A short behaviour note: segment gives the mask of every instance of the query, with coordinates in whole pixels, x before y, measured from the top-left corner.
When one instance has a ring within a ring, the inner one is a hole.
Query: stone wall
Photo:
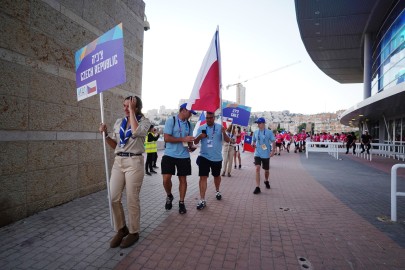
[[[76,95],[74,56],[75,52],[121,22],[124,28],[125,61],[127,82],[104,93],[104,104],[105,122],[111,126],[116,118],[122,117],[122,102],[124,97],[132,94],[141,95],[143,44],[143,23],[145,3],[141,0],[0,0],[0,227],[38,212],[88,194],[104,189],[106,185],[102,139],[98,132],[98,126],[101,120],[99,95],[78,102]],[[108,150],[110,168],[112,161],[112,151]]]

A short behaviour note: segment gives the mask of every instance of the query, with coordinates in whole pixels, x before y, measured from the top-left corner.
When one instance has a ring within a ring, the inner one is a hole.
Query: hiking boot
[[[218,190],[216,193],[216,198],[217,200],[221,200],[222,196],[220,192]]]
[[[202,210],[206,205],[206,201],[204,200],[200,200],[196,208],[198,209],[196,210]]]
[[[179,202],[179,213],[181,214],[185,214],[187,212],[184,202]]]
[[[119,230],[118,231],[115,236],[114,236],[110,242],[110,246],[111,248],[115,248],[119,246],[120,246],[122,239],[129,234],[128,228],[125,226]]]
[[[269,181],[264,181],[265,185],[267,189],[270,189],[270,185]]]
[[[165,205],[165,209],[168,210],[172,209],[172,202],[174,198],[172,194],[171,194],[167,196]]]
[[[253,193],[255,194],[259,194],[261,192],[260,187],[256,187]]]
[[[121,248],[126,248],[131,246],[139,240],[139,233],[135,233],[133,234],[128,234],[122,241],[120,245]]]
[[[151,173],[149,172],[145,172],[145,174],[151,176]]]

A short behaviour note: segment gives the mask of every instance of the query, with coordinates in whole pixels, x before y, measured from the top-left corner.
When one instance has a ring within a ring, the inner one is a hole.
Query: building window
[[[402,9],[399,14],[393,12],[386,22],[377,38],[377,46],[373,51],[372,80],[372,93],[373,95],[384,90],[392,87],[405,81],[405,10]]]

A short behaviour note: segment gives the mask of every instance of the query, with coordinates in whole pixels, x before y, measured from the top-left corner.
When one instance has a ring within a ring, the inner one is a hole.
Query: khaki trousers
[[[232,170],[233,160],[234,153],[235,151],[234,146],[230,145],[224,145],[223,148],[223,163],[222,167],[223,173],[225,172],[230,174]]]
[[[115,230],[117,231],[126,225],[125,216],[122,201],[122,195],[125,187],[126,192],[128,215],[128,224],[127,226],[131,234],[140,232],[140,201],[139,196],[144,176],[144,157],[140,156],[124,157],[116,156],[113,164],[110,182],[110,186],[112,209]]]

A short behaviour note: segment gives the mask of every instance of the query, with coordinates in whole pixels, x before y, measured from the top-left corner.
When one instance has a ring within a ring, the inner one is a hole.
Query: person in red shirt
[[[286,149],[288,153],[289,153],[291,142],[291,134],[289,130],[288,132],[286,132],[284,137],[284,141],[286,145]]]
[[[278,155],[280,156],[281,149],[283,140],[283,135],[277,131],[276,132],[276,154],[274,155]]]
[[[299,149],[299,138],[298,134],[294,134],[293,136],[293,140],[295,147],[294,153],[298,153],[297,152]]]
[[[305,151],[305,141],[307,136],[305,130],[306,129],[302,129],[301,133],[299,135],[299,152]]]
[[[244,142],[245,136],[247,133],[245,127],[241,133],[241,140],[242,152],[244,152]]]

